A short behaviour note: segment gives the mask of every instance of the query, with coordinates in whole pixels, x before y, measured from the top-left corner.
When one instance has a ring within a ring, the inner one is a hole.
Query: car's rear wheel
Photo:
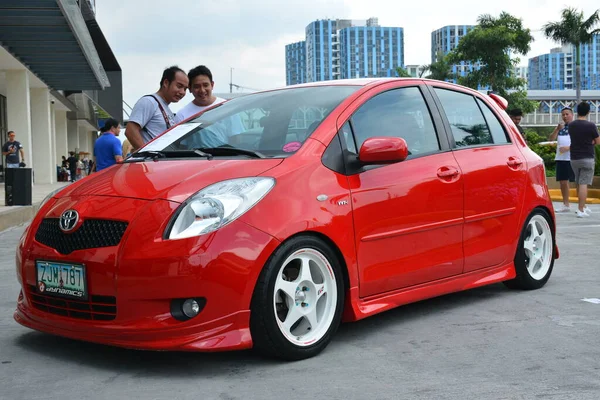
[[[552,220],[546,211],[542,209],[535,209],[530,215],[525,223],[520,236],[519,243],[514,261],[517,276],[514,279],[504,282],[509,288],[530,290],[540,288],[546,284],[552,272],[554,261],[555,238],[552,226]]]
[[[344,287],[340,264],[335,254],[328,245],[318,238],[309,236],[294,237],[281,245],[270,258],[262,271],[254,292],[251,308],[251,331],[254,347],[263,354],[289,360],[297,360],[315,356],[326,347],[340,324],[344,298]]]

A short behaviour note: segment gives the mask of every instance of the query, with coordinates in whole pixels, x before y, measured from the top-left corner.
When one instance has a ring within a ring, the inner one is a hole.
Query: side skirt
[[[512,279],[517,276],[512,260],[509,264],[473,271],[465,274],[442,279],[415,286],[364,298],[359,298],[359,287],[353,287],[348,291],[346,305],[343,316],[343,322],[355,321],[407,304],[451,293],[470,289]]]

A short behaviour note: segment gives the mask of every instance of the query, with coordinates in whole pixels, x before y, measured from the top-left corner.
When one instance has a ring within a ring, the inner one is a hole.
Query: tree
[[[452,73],[452,66],[448,60],[448,56],[442,53],[438,53],[437,57],[437,61],[431,63],[422,67],[423,71],[428,71],[431,73],[425,78],[439,80],[443,81],[455,79],[455,75]]]
[[[483,87],[488,87],[495,92],[509,101],[509,108],[519,107],[526,113],[534,110],[537,104],[526,99],[525,81],[516,76],[514,70],[519,62],[518,58],[510,58],[514,55],[526,55],[530,49],[530,44],[534,39],[529,29],[523,27],[522,20],[502,11],[498,18],[487,14],[481,15],[478,19],[478,25],[462,38],[455,49],[448,56],[448,62],[454,64],[466,61],[479,66],[477,70],[472,71],[464,77],[458,77],[458,83],[476,89]]]
[[[399,77],[404,78],[408,78],[412,77],[408,72],[407,70],[401,67],[397,67],[396,70],[397,73]]]
[[[569,44],[575,47],[576,55],[576,97],[577,105],[581,100],[581,84],[580,59],[581,45],[588,43],[592,40],[592,36],[597,33],[600,33],[600,29],[593,29],[600,21],[599,10],[597,10],[587,19],[584,18],[584,13],[577,11],[577,9],[568,7],[562,10],[562,20],[555,22],[549,22],[543,26],[543,30],[546,37],[564,45]]]

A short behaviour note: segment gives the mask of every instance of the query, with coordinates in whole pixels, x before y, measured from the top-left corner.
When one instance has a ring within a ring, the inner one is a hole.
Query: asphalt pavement
[[[577,219],[574,214],[558,214],[558,241],[561,257],[555,264],[553,276],[545,287],[536,291],[512,291],[500,284],[444,296],[401,307],[359,322],[344,324],[328,348],[318,357],[297,362],[282,362],[260,358],[252,351],[221,353],[180,353],[135,351],[75,341],[33,331],[19,325],[12,319],[19,288],[15,275],[14,254],[23,226],[0,232],[0,399],[20,400],[45,399],[222,399],[345,399],[600,399],[600,305],[593,299],[600,299],[600,205],[591,206],[594,213],[589,219]]]

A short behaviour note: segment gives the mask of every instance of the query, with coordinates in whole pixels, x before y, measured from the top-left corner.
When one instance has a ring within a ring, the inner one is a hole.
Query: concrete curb
[[[12,206],[10,210],[3,211],[0,215],[0,232],[8,229],[31,221],[39,209],[41,202],[37,202],[31,206]]]

